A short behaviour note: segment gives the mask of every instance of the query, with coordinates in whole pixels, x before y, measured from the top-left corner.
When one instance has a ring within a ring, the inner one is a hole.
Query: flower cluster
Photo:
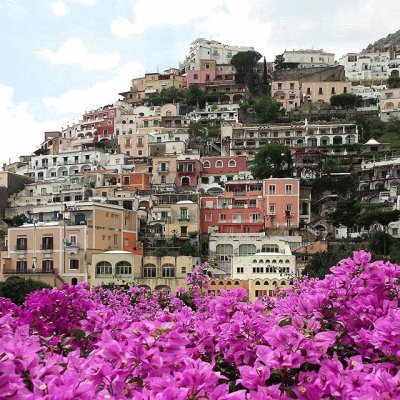
[[[381,261],[371,262],[369,254],[361,250],[331,269],[332,274],[322,280],[304,279],[275,299],[261,299],[252,304],[245,301],[246,293],[243,289],[222,292],[218,298],[204,295],[200,289],[207,285],[207,267],[201,265],[189,278],[190,292],[173,294],[162,291],[151,293],[139,288],[131,288],[123,291],[100,288],[93,290],[82,284],[72,287],[64,286],[60,289],[46,289],[29,295],[24,305],[19,307],[4,299],[0,299],[0,399],[186,399],[232,400],[304,399],[315,400],[323,398],[352,399],[383,399],[400,398],[400,266]]]

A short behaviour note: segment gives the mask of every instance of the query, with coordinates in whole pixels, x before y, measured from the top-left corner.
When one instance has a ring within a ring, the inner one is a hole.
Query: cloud
[[[45,97],[42,99],[43,105],[51,111],[59,113],[77,113],[81,114],[86,110],[114,102],[119,98],[117,93],[129,90],[131,78],[144,75],[144,68],[142,64],[136,62],[132,62],[121,67],[118,71],[116,75],[107,81],[101,81],[89,87],[83,88],[72,89],[57,97]]]
[[[17,161],[20,155],[28,155],[35,151],[39,145],[43,140],[43,132],[50,130],[57,130],[61,128],[62,120],[56,120],[41,122],[37,121],[30,109],[29,104],[25,102],[15,103],[13,99],[14,91],[12,87],[0,83],[0,117],[4,131],[8,135],[3,135],[2,142],[2,146],[0,146],[0,163],[7,163],[10,161]]]
[[[65,16],[67,13],[67,6],[64,1],[60,0],[58,1],[51,2],[50,5],[51,10],[55,16]]]
[[[49,61],[54,65],[78,65],[86,70],[107,70],[116,67],[120,61],[120,57],[118,53],[102,54],[90,53],[79,38],[69,38],[61,45],[59,49],[54,52],[48,49],[44,49],[39,52],[40,55]]]
[[[148,0],[138,0],[132,6],[132,14],[133,20],[124,16],[118,17],[111,22],[111,30],[116,36],[123,37],[127,37],[134,34],[138,34],[155,27],[171,25],[180,25],[187,24],[192,20],[201,18],[212,14],[213,11],[229,2],[226,0],[203,0],[200,7],[196,8],[196,12],[192,13],[188,11],[186,0],[158,1],[156,5],[156,12],[151,12],[149,8],[149,4]]]
[[[64,16],[68,14],[70,6],[76,4],[78,5],[91,6],[95,5],[96,1],[97,0],[55,0],[57,1],[52,1],[50,4],[50,8],[52,12],[55,16]]]

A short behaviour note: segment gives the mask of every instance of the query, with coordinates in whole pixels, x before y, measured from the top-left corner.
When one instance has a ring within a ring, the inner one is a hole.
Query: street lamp
[[[32,266],[32,271],[34,272],[36,268],[37,257],[36,256],[36,227],[37,219],[35,218],[34,217],[32,221],[33,223],[33,247]]]

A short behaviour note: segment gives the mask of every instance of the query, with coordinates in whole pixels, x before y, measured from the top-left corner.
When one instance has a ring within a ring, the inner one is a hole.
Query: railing
[[[14,249],[17,252],[27,252],[27,247],[21,246],[15,246]]]
[[[49,269],[37,268],[39,269],[27,269],[23,270],[9,269],[4,269],[3,271],[3,275],[21,275],[40,274],[55,274],[56,272],[57,271],[53,268]]]

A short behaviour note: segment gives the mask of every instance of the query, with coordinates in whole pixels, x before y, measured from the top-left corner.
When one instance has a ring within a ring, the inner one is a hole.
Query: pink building
[[[267,229],[285,229],[298,228],[299,224],[299,202],[300,196],[299,183],[299,179],[289,178],[271,178],[263,180],[263,192],[265,215],[265,225]]]
[[[205,195],[201,198],[200,221],[200,227],[201,233],[217,232],[220,233],[253,233],[262,232],[264,229],[265,202],[262,196],[263,190],[263,184],[256,181],[237,181],[235,182],[227,182],[225,185],[226,192],[222,194],[209,194]]]
[[[233,83],[235,79],[235,74],[233,66],[229,65],[217,65],[215,60],[205,59],[200,61],[200,70],[189,70],[187,73],[187,87],[193,85],[197,85],[201,89],[205,89],[209,85],[214,82],[221,83]]]
[[[102,108],[97,110],[85,113],[81,122],[81,127],[82,131],[86,131],[91,133],[93,137],[95,137],[98,142],[104,139],[111,139],[114,134],[114,121],[116,116],[117,110],[114,108]]]

